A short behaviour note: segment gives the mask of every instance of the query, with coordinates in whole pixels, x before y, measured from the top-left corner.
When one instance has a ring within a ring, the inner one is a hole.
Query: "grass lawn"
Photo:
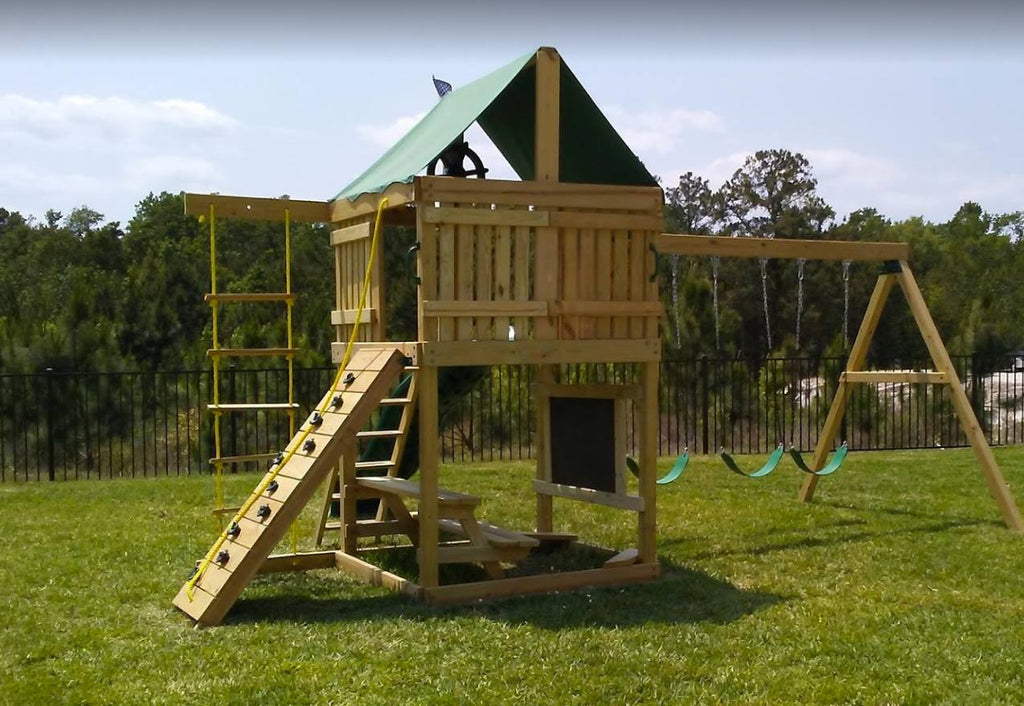
[[[442,609],[429,608],[327,571],[259,577],[245,592],[221,628],[195,630],[170,600],[216,534],[208,510],[213,494],[212,478],[199,477],[0,486],[0,660],[0,703],[243,703],[257,706],[298,703],[625,703],[652,702],[1021,704],[1024,696],[1024,539],[1006,531],[968,450],[852,454],[839,472],[821,483],[817,503],[805,507],[794,500],[801,477],[788,460],[771,476],[755,482],[730,474],[716,458],[695,458],[682,480],[659,490],[661,580],[652,584],[508,600]],[[531,526],[530,465],[445,466],[441,483],[485,498],[478,516],[518,529]],[[634,544],[633,514],[555,500],[556,524],[593,543],[622,548]],[[1009,482],[1024,501],[1024,447],[995,451]],[[241,498],[255,485],[255,475],[228,478],[228,498]],[[305,513],[300,548],[308,548],[315,512]],[[764,456],[737,459],[750,468]]]

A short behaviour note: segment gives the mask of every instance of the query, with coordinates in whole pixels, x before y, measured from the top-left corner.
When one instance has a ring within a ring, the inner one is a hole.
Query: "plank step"
[[[364,477],[356,479],[356,485],[382,493],[387,493],[399,496],[420,498],[420,485],[416,482],[394,477]],[[476,506],[481,502],[479,497],[443,489],[439,489],[437,495],[439,503],[447,505]]]
[[[357,433],[356,436],[359,439],[390,439],[401,437],[404,433],[400,430],[375,430],[373,431],[362,431]]]
[[[386,398],[380,401],[380,406],[402,406],[410,404],[414,401],[410,398]]]
[[[362,470],[384,470],[393,468],[395,465],[392,461],[388,460],[384,461],[377,461],[357,462],[354,464],[357,471]]]
[[[277,292],[260,292],[256,293],[232,293],[204,294],[204,301],[211,303],[232,302],[294,302],[295,298],[295,293]]]
[[[240,510],[241,506],[233,507],[216,508],[211,510],[211,515],[217,516],[229,514],[233,515]]]

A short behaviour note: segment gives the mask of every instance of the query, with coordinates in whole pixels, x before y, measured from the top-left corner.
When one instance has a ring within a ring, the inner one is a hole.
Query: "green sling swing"
[[[659,485],[666,485],[671,483],[678,479],[683,473],[688,463],[689,458],[688,449],[684,449],[684,452],[678,457],[673,466],[667,474],[655,482]],[[634,476],[639,477],[639,467],[637,461],[628,455],[626,461],[627,466]]]
[[[766,476],[775,470],[784,454],[785,450],[783,445],[779,444],[763,466],[759,469],[750,473],[746,472],[739,467],[728,453],[723,450],[719,453],[728,468],[736,474],[749,478],[758,478]]]
[[[843,442],[843,444],[837,449],[830,462],[821,469],[816,471],[811,469],[804,461],[799,451],[791,446],[790,451],[791,456],[799,468],[805,472],[813,475],[822,476],[830,475],[840,468],[846,457],[848,452],[847,442]]]

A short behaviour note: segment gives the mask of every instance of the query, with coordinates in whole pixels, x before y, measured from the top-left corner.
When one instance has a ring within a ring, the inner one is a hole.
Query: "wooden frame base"
[[[635,563],[636,549],[621,553],[599,568],[529,576],[497,579],[432,587],[425,587],[342,551],[323,551],[307,553],[274,555],[269,558],[258,573],[266,573],[335,568],[370,585],[382,587],[434,606],[450,605],[470,601],[503,598],[591,587],[625,585],[654,581],[660,577],[660,563]],[[613,560],[630,553],[630,564]]]

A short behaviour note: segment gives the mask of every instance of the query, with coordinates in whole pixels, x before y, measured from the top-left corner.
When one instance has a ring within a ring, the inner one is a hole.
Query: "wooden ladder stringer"
[[[325,486],[324,500],[316,536],[316,547],[323,548],[327,532],[342,531],[341,543],[350,545],[354,549],[354,527],[347,528],[342,524],[347,519],[354,522],[354,505],[349,512],[341,511],[341,518],[332,517],[331,508],[344,501],[345,476],[350,476],[353,481],[359,470],[359,466],[355,460],[359,455],[358,443],[353,442],[349,448],[344,449],[337,465],[332,468],[330,476]],[[412,376],[406,394],[401,398],[389,398],[382,400],[381,405],[400,404],[403,408],[398,425],[394,431],[392,451],[387,462],[386,477],[395,477],[399,472],[409,433],[416,410],[417,394],[417,367],[407,366],[404,371]],[[376,521],[380,522],[387,519],[388,511],[384,502],[378,505]],[[346,464],[352,465],[346,469]]]
[[[906,261],[899,261],[897,267],[880,275],[870,300],[849,357],[846,369],[840,378],[833,401],[815,448],[811,468],[817,470],[823,467],[837,435],[849,400],[851,385],[858,382],[876,382],[884,378],[909,381],[926,381],[947,386],[959,422],[973,450],[983,476],[1008,528],[1016,532],[1024,532],[1024,522],[1011,492],[1004,479],[944,344],[931,316],[919,287]],[[935,372],[883,371],[868,374],[864,369],[867,354],[892,287],[898,283],[902,289],[920,334],[932,360]],[[799,491],[799,500],[806,502],[812,500],[820,476],[808,475]]]
[[[327,477],[345,448],[349,446],[379,403],[393,388],[403,368],[404,357],[399,349],[391,348],[356,352],[346,369],[352,378],[327,392],[315,409],[323,413],[305,421],[287,447],[282,463],[263,477],[246,504],[246,512],[237,514],[231,526],[220,535],[207,555],[212,561],[198,564],[203,569],[194,583],[186,582],[173,601],[175,605],[202,625],[218,625],[245,587],[260,570],[275,547]]]

